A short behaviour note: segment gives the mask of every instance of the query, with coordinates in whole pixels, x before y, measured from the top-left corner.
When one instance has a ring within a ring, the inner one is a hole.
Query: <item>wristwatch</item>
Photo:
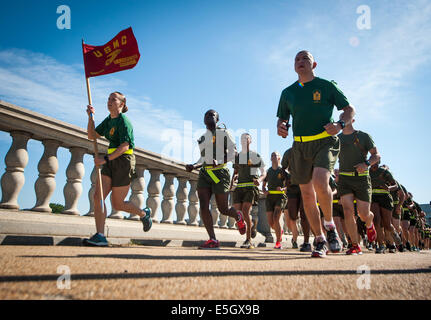
[[[341,125],[342,130],[343,129],[345,128],[345,122],[342,120],[338,120],[340,121],[336,121]]]
[[[109,161],[110,161],[108,155],[105,155],[104,158],[107,164]]]
[[[370,160],[365,160],[364,162],[367,166],[371,166],[371,165],[369,161]]]

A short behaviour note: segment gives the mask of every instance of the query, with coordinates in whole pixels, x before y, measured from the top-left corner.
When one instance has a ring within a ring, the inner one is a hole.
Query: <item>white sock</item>
[[[318,243],[322,242],[326,242],[326,237],[322,234],[316,237],[316,242]]]
[[[336,226],[333,220],[332,218],[332,220],[328,222],[329,221],[324,220],[324,225],[325,229],[329,231],[330,230],[336,229]]]
[[[100,235],[104,237],[104,234],[102,233],[97,233]]]

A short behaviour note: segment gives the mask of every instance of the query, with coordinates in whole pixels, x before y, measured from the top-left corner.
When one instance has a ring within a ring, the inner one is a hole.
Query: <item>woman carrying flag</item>
[[[124,114],[128,109],[126,105],[126,98],[121,92],[112,92],[108,99],[107,106],[110,114],[93,130],[92,120],[91,118],[95,111],[94,106],[88,105],[87,112],[89,119],[87,132],[89,140],[93,140],[103,136],[109,140],[109,146],[108,153],[103,157],[95,157],[94,162],[96,166],[103,166],[101,171],[102,179],[103,201],[112,190],[112,204],[115,210],[123,211],[140,216],[143,224],[144,233],[149,231],[152,225],[151,214],[151,209],[147,208],[141,209],[137,207],[132,203],[124,200],[129,191],[130,184],[135,175],[135,157],[133,153],[134,143],[133,127],[130,121]],[[107,240],[104,234],[106,208],[102,208],[102,200],[100,194],[100,185],[97,184],[96,191],[94,195],[94,208],[96,227],[96,233],[89,239],[84,239],[84,244],[96,246],[108,246]]]

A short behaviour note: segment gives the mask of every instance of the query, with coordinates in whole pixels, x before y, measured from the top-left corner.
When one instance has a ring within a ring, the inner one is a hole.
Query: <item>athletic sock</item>
[[[326,238],[322,233],[321,235],[316,237],[316,243],[325,242],[326,242]]]
[[[98,233],[100,236],[105,237],[103,233]]]
[[[334,230],[336,229],[336,226],[332,218],[331,221],[328,221],[324,220],[324,226],[327,231]]]

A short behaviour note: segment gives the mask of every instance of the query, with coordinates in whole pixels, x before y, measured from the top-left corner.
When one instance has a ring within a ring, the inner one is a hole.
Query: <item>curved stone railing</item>
[[[0,100],[0,130],[10,133],[12,140],[10,148],[5,157],[6,170],[1,179],[2,198],[0,204],[0,208],[19,210],[18,196],[25,182],[24,171],[29,159],[27,148],[27,144],[30,139],[42,141],[44,152],[38,164],[39,175],[35,185],[36,203],[31,210],[41,212],[51,212],[49,205],[51,197],[56,187],[56,181],[55,177],[58,170],[57,152],[59,147],[68,149],[71,155],[69,164],[66,170],[67,181],[63,189],[65,208],[62,214],[81,215],[77,208],[78,201],[82,195],[83,185],[83,179],[85,171],[83,160],[84,154],[94,154],[92,141],[88,140],[86,130],[58,120],[14,105]],[[195,226],[202,225],[198,220],[199,212],[198,196],[196,191],[198,175],[197,171],[189,172],[185,171],[184,163],[169,159],[163,158],[158,154],[139,148],[135,148],[137,178],[132,181],[130,200],[140,207],[148,206],[152,209],[154,222],[158,222],[155,216],[160,207],[162,214],[161,223],[172,223]],[[215,227],[236,228],[233,219],[220,218],[215,201],[211,201]],[[92,216],[94,207],[93,198],[97,176],[96,170],[93,169],[90,177],[91,187],[88,192],[89,210],[85,215]],[[98,139],[98,149],[100,154],[106,152],[108,145],[107,139]],[[144,177],[145,170],[149,170],[150,180],[148,184],[146,202],[144,195],[146,183]],[[113,209],[108,218],[123,218],[122,214]],[[162,188],[160,178],[164,174],[164,184]],[[178,186],[176,191],[173,182],[178,179]],[[138,220],[137,216],[132,215],[127,219]]]

